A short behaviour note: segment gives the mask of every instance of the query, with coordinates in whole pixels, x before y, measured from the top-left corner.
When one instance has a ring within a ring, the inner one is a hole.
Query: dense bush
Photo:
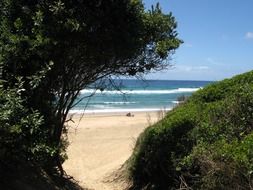
[[[44,166],[48,163],[49,159],[55,154],[56,150],[50,143],[48,139],[49,131],[43,127],[43,118],[38,111],[34,110],[29,110],[23,105],[25,100],[21,98],[20,92],[23,90],[21,86],[13,89],[3,90],[0,91],[0,156],[1,164],[19,163],[26,162],[30,163],[31,166],[35,163]]]
[[[171,13],[165,15],[158,4],[150,10],[145,10],[142,0],[115,0],[105,1],[97,0],[93,1],[45,0],[0,0],[0,174],[5,172],[1,169],[6,166],[7,162],[11,165],[17,165],[21,160],[25,167],[35,164],[49,175],[64,177],[65,173],[62,167],[66,152],[66,122],[69,112],[76,104],[76,99],[83,88],[103,89],[107,86],[105,81],[111,81],[111,77],[126,76],[137,76],[156,70],[160,70],[170,65],[169,59],[182,42],[177,36],[177,23]],[[17,82],[21,86],[16,86]]]
[[[213,84],[197,92],[184,103],[167,114],[163,120],[145,130],[139,138],[132,157],[128,161],[130,176],[133,183],[132,189],[178,189],[182,188],[203,189],[251,189],[253,184],[252,176],[253,170],[253,83],[253,72],[249,72],[242,75]]]
[[[184,158],[191,149],[193,141],[188,137],[190,132],[195,125],[194,115],[194,110],[189,107],[189,111],[183,107],[179,107],[167,115],[167,119],[161,121],[153,126],[149,127],[139,138],[137,142],[131,162],[131,166],[130,169],[133,175],[134,181],[138,183],[136,183],[136,189],[139,189],[144,186],[149,189],[152,189],[153,186],[159,189],[163,189],[168,186],[177,183],[174,179],[175,175],[177,175],[177,158]],[[181,146],[186,145],[188,146]]]
[[[171,64],[167,61],[182,42],[177,36],[176,28],[177,24],[172,14],[164,14],[159,5],[152,6],[150,10],[146,10],[141,0],[80,1],[58,0],[60,1],[44,0],[27,1],[23,0],[0,0],[0,81],[5,81],[0,88],[0,92],[9,94],[8,90],[14,89],[18,79],[22,79],[23,89],[19,96],[13,95],[13,99],[18,98],[17,105],[8,106],[12,101],[4,97],[0,105],[4,108],[1,113],[3,133],[8,133],[2,137],[1,147],[8,147],[4,144],[6,136],[17,137],[17,143],[9,141],[9,145],[13,146],[17,144],[18,149],[32,147],[25,151],[32,155],[27,157],[25,152],[25,157],[42,161],[48,168],[57,169],[62,177],[65,173],[62,167],[66,145],[66,122],[69,111],[77,104],[76,99],[83,88],[103,89],[108,85],[104,82],[120,76],[138,76],[156,70],[161,70]]]

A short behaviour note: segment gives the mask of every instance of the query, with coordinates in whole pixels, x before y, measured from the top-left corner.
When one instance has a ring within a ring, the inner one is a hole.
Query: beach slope
[[[162,118],[162,112],[142,112],[140,113],[132,113],[133,115],[129,117],[126,116],[126,113],[114,114],[113,113],[100,115],[96,114],[83,115],[77,115],[72,118],[74,122],[69,122],[69,140],[70,144],[67,151],[68,159],[64,164],[64,169],[66,170],[67,174],[73,176],[79,183],[82,186],[89,189],[100,190],[122,190],[124,185],[123,183],[120,184],[116,182],[112,181],[113,177],[112,174],[120,168],[124,162],[128,159],[131,154],[137,138],[139,135],[146,127],[155,122],[160,118]]]

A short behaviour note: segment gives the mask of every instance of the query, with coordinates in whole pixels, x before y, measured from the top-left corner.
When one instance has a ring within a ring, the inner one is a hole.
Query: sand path
[[[114,182],[108,182],[109,176],[122,166],[122,165],[130,156],[137,138],[140,133],[151,123],[156,122],[160,116],[157,112],[151,112],[149,113],[134,113],[134,117],[126,117],[124,113],[117,115],[85,115],[81,120],[78,126],[77,126],[80,116],[75,116],[74,119],[75,123],[70,123],[69,136],[70,145],[68,148],[67,152],[69,159],[64,164],[64,168],[68,174],[74,177],[79,183],[83,187],[96,190],[123,190],[125,185]]]

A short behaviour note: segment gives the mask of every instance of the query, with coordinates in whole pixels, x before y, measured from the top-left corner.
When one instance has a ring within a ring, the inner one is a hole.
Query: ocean
[[[75,102],[79,102],[69,113],[95,113],[118,112],[126,112],[149,111],[170,110],[178,104],[178,97],[183,96],[190,96],[192,93],[209,84],[213,82],[209,81],[194,81],[172,80],[144,80],[146,81],[138,80],[115,80],[114,83],[121,85],[120,91],[114,89],[99,91],[101,90],[96,91],[95,95],[88,97],[87,96],[91,95],[96,90],[92,89],[83,89]]]

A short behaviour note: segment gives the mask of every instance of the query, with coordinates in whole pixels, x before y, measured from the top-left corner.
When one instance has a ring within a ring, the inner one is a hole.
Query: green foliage
[[[31,164],[35,163],[44,166],[46,160],[54,154],[56,150],[50,145],[47,136],[49,135],[48,131],[43,128],[43,124],[44,120],[38,111],[30,111],[23,106],[24,101],[21,97],[20,92],[24,89],[17,88],[13,89],[4,90],[0,92],[0,158],[2,161],[2,163],[10,164],[12,161],[17,163],[27,161]]]
[[[31,160],[52,169],[57,168],[62,176],[64,172],[61,165],[66,156],[64,152],[67,145],[65,134],[66,130],[65,123],[68,113],[74,104],[76,98],[81,90],[93,84],[99,84],[94,88],[99,88],[102,80],[115,76],[134,76],[163,68],[169,65],[167,61],[182,42],[177,36],[176,27],[176,22],[172,14],[163,14],[159,5],[146,12],[141,0],[113,0],[105,1],[97,0],[89,1],[79,0],[75,1],[69,0],[0,0],[0,79],[1,83],[0,90],[2,94],[0,116],[2,134],[0,144],[3,156],[7,156],[8,150],[10,158],[24,157],[24,159]],[[15,95],[16,84],[22,82],[22,87]],[[14,146],[16,153],[11,153]]]
[[[134,152],[129,161],[129,166],[130,176],[133,181],[133,189],[174,189],[184,188],[203,189],[250,189],[252,186],[252,159],[253,143],[252,139],[253,132],[252,128],[253,124],[253,71],[211,85],[197,92],[186,101],[186,102],[167,114],[166,118],[145,130],[139,139]]]
[[[130,161],[131,162],[130,171],[133,176],[134,183],[136,181],[135,189],[140,189],[143,187],[147,186],[148,189],[164,189],[167,187],[172,187],[178,182],[174,180],[175,175],[177,175],[178,171],[177,165],[179,160],[186,155],[191,149],[193,142],[189,137],[189,133],[195,125],[195,111],[192,106],[184,107],[179,107],[174,110],[167,115],[166,119],[159,122],[153,126],[146,129],[142,135],[139,138],[132,157]]]

